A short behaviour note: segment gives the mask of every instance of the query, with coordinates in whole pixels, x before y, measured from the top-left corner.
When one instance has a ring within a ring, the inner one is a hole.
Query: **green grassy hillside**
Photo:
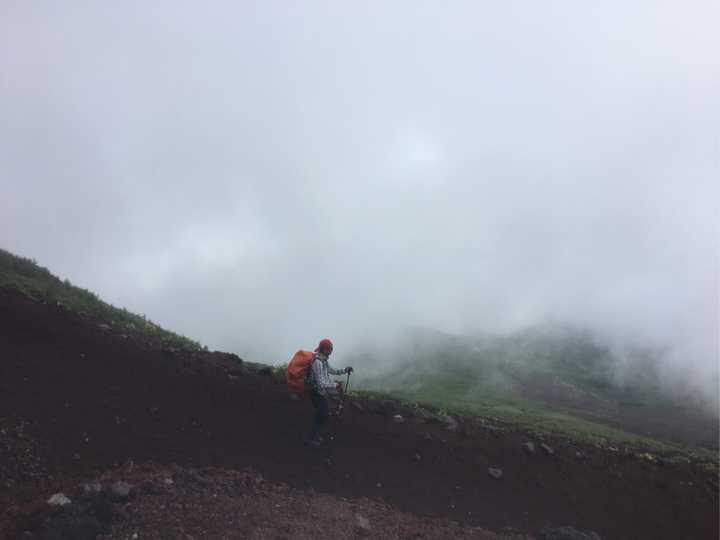
[[[381,353],[365,353],[357,356],[382,359],[372,370],[373,376],[357,377],[356,388],[393,395],[405,400],[456,412],[497,418],[533,429],[561,433],[584,439],[603,438],[619,441],[647,442],[717,448],[718,430],[717,416],[708,412],[708,407],[691,396],[673,394],[664,389],[659,373],[654,350],[635,351],[622,360],[596,341],[589,333],[570,328],[538,327],[507,336],[453,336],[426,329],[412,329],[397,344]],[[361,366],[361,357],[354,362]]]
[[[142,316],[130,312],[124,308],[117,308],[101,300],[95,293],[75,286],[66,280],[60,280],[47,269],[38,265],[36,261],[14,255],[6,250],[0,249],[0,287],[17,291],[45,302],[55,304],[76,312],[83,312],[94,316],[113,326],[137,329],[175,345],[197,349],[202,346],[197,342],[163,328]]]

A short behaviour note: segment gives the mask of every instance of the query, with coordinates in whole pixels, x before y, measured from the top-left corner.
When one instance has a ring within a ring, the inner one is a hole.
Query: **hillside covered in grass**
[[[139,330],[162,339],[169,344],[195,349],[202,348],[199,343],[186,337],[164,329],[143,316],[135,314],[124,308],[118,308],[101,300],[94,292],[72,285],[68,280],[61,280],[34,260],[17,256],[0,248],[0,287],[17,291],[47,303],[58,305],[75,312],[81,312],[94,316],[112,326]]]
[[[619,440],[651,438],[694,446],[718,448],[717,401],[711,402],[681,385],[670,387],[663,378],[658,352],[649,350],[631,351],[622,358],[587,332],[567,327],[546,326],[502,336],[456,336],[421,328],[412,328],[398,341],[381,353],[367,353],[359,356],[378,359],[371,374],[356,383],[365,390],[394,394],[408,401],[431,405],[450,411],[496,417],[539,429],[565,433],[582,438],[604,437]]]

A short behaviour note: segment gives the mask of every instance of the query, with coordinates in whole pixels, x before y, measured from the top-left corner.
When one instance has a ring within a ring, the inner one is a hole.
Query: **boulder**
[[[453,432],[457,431],[459,427],[459,423],[458,422],[454,417],[450,416],[445,416],[444,421],[448,430]]]
[[[488,468],[488,474],[492,477],[496,479],[500,479],[503,475],[503,470],[498,468],[494,468],[490,467],[492,468]]]
[[[535,444],[532,442],[526,442],[522,444],[522,448],[527,452],[531,454],[535,454]]]
[[[540,447],[546,454],[550,456],[554,455],[555,452],[554,451],[550,446],[545,443],[541,443],[540,446]]]
[[[62,493],[56,493],[49,498],[47,502],[50,506],[58,507],[62,507],[71,504],[72,501],[66,496]]]
[[[114,497],[118,499],[125,499],[129,497],[132,489],[132,486],[126,482],[122,481],[117,481],[112,484],[111,488],[111,492]]]
[[[395,414],[393,417],[393,422],[398,423],[402,423],[405,421],[402,415],[398,414]]]
[[[95,494],[102,492],[103,487],[97,480],[92,482],[86,483],[82,485],[83,492],[90,495]]]
[[[358,513],[355,517],[355,531],[358,536],[370,536],[372,533],[372,528],[368,519]]]
[[[357,513],[356,518],[356,524],[357,528],[367,532],[370,532],[372,529],[369,520],[365,517]]]

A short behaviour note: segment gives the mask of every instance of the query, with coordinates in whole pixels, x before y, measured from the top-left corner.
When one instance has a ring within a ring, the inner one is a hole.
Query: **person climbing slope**
[[[328,362],[329,358],[333,351],[333,343],[328,339],[322,339],[315,351],[314,357],[309,371],[310,393],[310,398],[315,409],[312,427],[307,439],[308,444],[314,447],[319,447],[324,440],[322,434],[325,428],[329,415],[329,399],[339,399],[342,384],[332,379],[330,375],[339,375],[353,372],[353,367],[347,367],[341,370],[333,369]]]

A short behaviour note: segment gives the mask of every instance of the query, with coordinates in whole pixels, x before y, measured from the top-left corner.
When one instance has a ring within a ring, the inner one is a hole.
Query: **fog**
[[[508,332],[552,320],[590,329],[616,348],[656,347],[666,351],[668,378],[683,377],[708,393],[717,393],[720,199],[720,5],[716,2],[494,2],[214,2],[28,2],[4,0],[0,12],[0,246],[38,261],[61,277],[210,346],[261,362],[282,363],[299,347],[310,348],[323,336],[335,340],[338,363],[355,348],[414,324],[453,333]]]

